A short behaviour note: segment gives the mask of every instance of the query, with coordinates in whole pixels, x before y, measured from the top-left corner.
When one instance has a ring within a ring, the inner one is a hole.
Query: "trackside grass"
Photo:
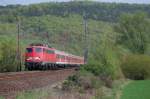
[[[122,94],[121,99],[150,99],[150,80],[142,80],[140,81],[135,81],[128,84],[128,85],[124,87]]]
[[[0,96],[0,99],[4,99],[4,97]]]
[[[37,90],[23,92],[17,95],[16,99],[46,99],[46,98],[49,94],[49,92],[46,88],[44,89],[45,88]]]

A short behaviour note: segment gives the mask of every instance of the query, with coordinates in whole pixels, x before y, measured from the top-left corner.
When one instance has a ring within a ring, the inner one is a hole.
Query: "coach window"
[[[47,53],[50,54],[54,54],[54,51],[52,50],[47,50]]]
[[[35,48],[35,51],[38,52],[42,52],[42,48]]]
[[[54,54],[54,51],[53,50],[49,50],[50,53],[53,54]]]

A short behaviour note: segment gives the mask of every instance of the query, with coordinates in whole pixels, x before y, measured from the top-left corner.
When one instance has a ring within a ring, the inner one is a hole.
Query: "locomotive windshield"
[[[30,53],[34,50],[31,48],[26,48],[26,52],[29,53]]]
[[[35,51],[38,52],[42,52],[42,48],[35,48]]]

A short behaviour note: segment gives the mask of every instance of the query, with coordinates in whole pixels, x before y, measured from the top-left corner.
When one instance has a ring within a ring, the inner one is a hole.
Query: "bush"
[[[150,56],[144,55],[129,55],[125,56],[122,62],[121,67],[124,74],[127,78],[139,80],[142,79],[146,79],[150,78]]]
[[[17,64],[18,62],[16,54],[17,50],[17,45],[15,40],[9,37],[3,36],[1,36],[0,39],[0,72],[5,72],[16,71],[17,69]]]
[[[68,77],[69,78],[65,81],[64,82],[62,88],[62,89],[68,91],[69,89],[69,91],[74,89],[80,91],[78,92],[83,92],[85,90],[89,89],[98,88],[102,86],[103,84],[104,86],[104,82],[99,79],[99,78],[95,76],[91,73],[86,71],[81,71],[76,74],[72,76]]]
[[[84,66],[84,69],[91,72],[92,73],[97,76],[103,77],[101,76],[107,77],[113,80],[116,79],[122,78],[122,73],[120,67],[120,59],[118,54],[115,50],[117,49],[110,48],[106,48],[105,51],[104,50],[102,54],[98,53],[95,54],[100,57],[94,58],[96,57],[90,57],[88,64]]]
[[[67,90],[72,90],[74,86],[75,87],[78,86],[78,80],[79,82],[78,78],[79,79],[77,75],[74,75],[70,76],[64,81],[62,86],[62,90],[69,91]]]

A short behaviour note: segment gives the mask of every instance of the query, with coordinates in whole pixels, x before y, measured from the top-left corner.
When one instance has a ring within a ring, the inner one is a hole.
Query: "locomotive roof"
[[[54,50],[56,49],[45,44],[31,44],[27,47],[35,47],[48,48]]]

